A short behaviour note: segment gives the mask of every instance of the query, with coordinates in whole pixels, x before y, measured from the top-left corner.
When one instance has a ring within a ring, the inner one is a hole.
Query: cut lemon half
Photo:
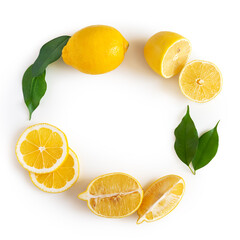
[[[145,221],[148,222],[152,222],[157,220],[165,216],[173,210],[178,204],[182,198],[184,192],[185,186],[184,180],[180,177],[175,175],[169,175],[159,179],[150,185],[144,194],[142,203],[137,212],[139,216],[137,223],[139,224]]]
[[[89,184],[86,191],[78,195],[79,198],[86,201],[90,210],[97,215],[102,217],[115,218],[120,218],[125,217],[131,214],[137,210],[140,205],[142,201],[143,195],[143,191],[141,186],[138,181],[131,176],[123,173],[112,173],[103,175],[96,178]]]
[[[34,125],[26,129],[20,137],[17,143],[16,148],[16,152],[17,158],[20,164],[27,170],[31,172],[40,174],[47,173],[51,172],[57,169],[63,162],[66,158],[68,154],[68,144],[67,139],[64,133],[57,128],[51,125],[44,123]]]
[[[201,103],[209,101],[216,97],[220,93],[222,86],[222,77],[221,73],[217,67],[213,63],[199,60],[195,60],[188,63],[183,69],[179,77],[179,85],[182,92],[187,98],[193,101]]]
[[[190,41],[177,33],[164,31],[155,34],[148,40],[144,48],[144,55],[147,62],[152,69],[163,77],[166,78],[170,78],[179,73],[182,69],[186,63],[189,58],[191,51],[191,46]]]
[[[60,167],[56,170],[50,173],[41,174],[31,173],[30,171],[30,177],[35,186],[36,186],[41,190],[45,192],[53,193],[57,193],[65,191],[71,187],[77,181],[79,174],[79,164],[77,156],[71,149],[69,149],[69,153],[66,159]]]

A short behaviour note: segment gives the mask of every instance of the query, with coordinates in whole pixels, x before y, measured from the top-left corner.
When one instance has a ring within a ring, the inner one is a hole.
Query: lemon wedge
[[[137,212],[139,216],[137,223],[139,224],[145,221],[148,222],[152,222],[162,218],[172,211],[178,204],[182,198],[184,192],[185,186],[184,180],[180,177],[175,175],[169,175],[159,179],[150,185],[144,194],[142,203]]]

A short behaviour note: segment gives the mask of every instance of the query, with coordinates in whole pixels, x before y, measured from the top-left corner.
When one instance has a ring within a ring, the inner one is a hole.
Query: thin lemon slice
[[[120,218],[125,217],[131,214],[136,211],[142,202],[143,192],[142,188],[138,181],[131,176],[124,173],[111,173],[109,174],[103,175],[96,178],[89,184],[86,191],[77,196],[82,200],[87,201],[89,209],[98,216],[112,218]]]
[[[40,174],[33,173],[29,173],[31,179],[35,186],[36,186],[41,190],[45,192],[53,193],[57,193],[65,191],[71,187],[77,181],[79,174],[79,164],[77,156],[70,148],[69,150],[69,154],[66,159],[60,167],[56,170],[50,173]]]
[[[144,48],[144,55],[146,60],[149,65],[155,72],[159,74],[165,78],[170,78],[179,73],[186,63],[190,55],[191,51],[191,46],[190,41],[177,33],[164,31],[155,34],[148,40]]]
[[[51,172],[57,169],[63,162],[66,158],[68,154],[68,144],[67,139],[64,133],[57,128],[51,125],[45,123],[41,123],[32,126],[26,129],[20,137],[17,143],[16,148],[16,152],[17,158],[20,164],[27,170],[31,172],[42,174]]]
[[[220,92],[222,87],[222,77],[221,73],[217,67],[213,63],[205,61],[199,60],[194,60],[186,65],[183,69],[179,77],[179,82],[180,88],[183,94],[189,99],[193,101],[203,103],[211,100],[217,96]]]
[[[184,192],[185,186],[184,180],[180,177],[175,175],[169,175],[159,179],[150,185],[144,194],[143,200],[141,205],[138,210],[139,219],[137,221],[138,225],[144,221],[149,222],[155,221],[165,216],[173,210],[178,204],[182,198]]]

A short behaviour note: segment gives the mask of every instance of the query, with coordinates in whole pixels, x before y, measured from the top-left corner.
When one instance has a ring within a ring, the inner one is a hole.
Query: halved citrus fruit
[[[190,55],[191,51],[191,45],[189,40],[180,35],[176,33],[172,32],[163,31],[155,34],[148,40],[144,48],[144,55],[146,60],[149,65],[155,72],[159,74],[165,78],[170,78],[179,73],[186,63]]]
[[[169,175],[159,179],[150,185],[144,194],[142,203],[137,212],[139,216],[137,223],[139,224],[145,221],[148,222],[152,222],[157,220],[165,216],[173,210],[178,204],[182,198],[184,192],[185,186],[184,180],[180,177],[175,175]]]
[[[44,173],[48,173],[53,171],[57,169],[63,163],[66,158],[68,154],[68,144],[67,139],[64,133],[57,128],[51,125],[45,123],[41,123],[32,126],[26,129],[20,137],[17,143],[16,148],[16,152],[17,158],[20,164],[27,170],[31,172],[40,174]]]
[[[221,73],[217,67],[217,66],[210,62],[199,60],[195,60],[188,63],[183,69],[179,77],[179,82],[180,88],[183,94],[189,99],[193,101],[203,103],[211,100],[217,96],[220,92],[222,87],[222,77]]]
[[[103,175],[96,178],[89,184],[86,191],[77,196],[82,200],[87,201],[89,209],[94,213],[99,216],[111,218],[120,218],[125,217],[131,214],[136,211],[142,202],[143,192],[142,188],[138,181],[131,176],[123,173],[112,173]]]
[[[71,187],[77,181],[79,174],[79,164],[77,156],[71,149],[69,149],[69,153],[66,159],[60,167],[56,170],[50,173],[41,174],[31,173],[30,171],[30,177],[35,186],[36,186],[41,190],[45,192],[53,193],[57,193],[65,191]]]

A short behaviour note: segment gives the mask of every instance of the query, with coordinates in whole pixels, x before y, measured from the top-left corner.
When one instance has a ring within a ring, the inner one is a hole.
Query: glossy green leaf
[[[218,122],[215,127],[211,130],[205,133],[200,137],[197,151],[195,156],[192,162],[192,164],[195,170],[197,170],[205,166],[213,159],[217,152],[219,144],[219,138],[217,130]]]
[[[36,77],[43,73],[47,67],[47,66],[61,57],[63,48],[67,43],[70,37],[71,36],[60,36],[50,41],[43,45],[41,49],[38,57],[34,63],[32,67],[32,73],[34,77]]]
[[[183,118],[181,122],[175,130],[174,134],[176,138],[174,147],[177,155],[178,155],[179,159],[188,166],[192,161],[196,153],[198,145],[198,135],[197,130],[193,121],[190,116],[189,111],[189,107],[188,105],[186,114]]]
[[[25,72],[22,81],[22,89],[24,97],[24,100],[28,108],[29,112],[29,118],[30,120],[33,112],[38,106],[42,97],[43,97],[46,91],[47,87],[46,80],[45,82],[45,77],[46,71],[44,71],[41,75],[37,77],[33,77],[32,72],[32,64]]]

